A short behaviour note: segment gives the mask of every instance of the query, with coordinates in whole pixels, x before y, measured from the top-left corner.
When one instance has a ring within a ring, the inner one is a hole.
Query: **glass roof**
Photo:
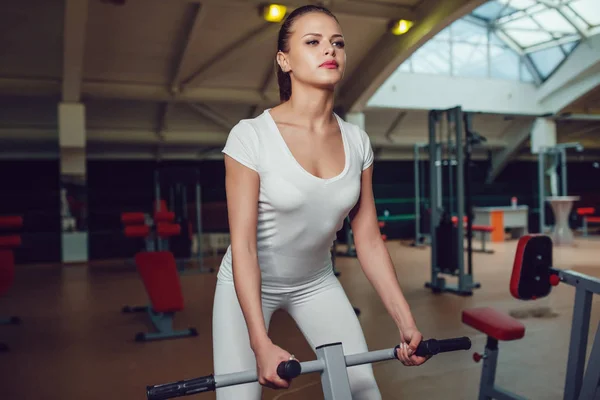
[[[446,74],[457,76],[471,76],[518,80],[539,84],[547,79],[573,50],[581,40],[600,33],[600,0],[490,0],[476,9],[469,15],[455,22],[420,48],[404,63],[400,66],[400,70],[408,72]]]

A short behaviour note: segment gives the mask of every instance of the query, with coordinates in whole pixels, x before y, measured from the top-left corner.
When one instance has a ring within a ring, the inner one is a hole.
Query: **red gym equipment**
[[[14,233],[0,236],[0,296],[6,293],[13,286],[15,275],[15,269],[14,248],[21,246],[21,235]],[[21,216],[0,216],[0,230],[15,231],[23,226],[23,220]],[[15,316],[8,317],[0,317],[0,325],[15,325],[21,323],[20,317]],[[5,343],[0,343],[0,351],[4,352],[10,349]]]
[[[172,223],[175,217],[173,212],[162,210],[154,212],[153,219],[143,213],[135,212],[122,214],[121,219],[124,225],[124,232],[127,237],[134,238],[144,238],[146,242],[146,251],[139,251],[135,257],[135,263],[149,298],[149,305],[143,306],[125,306],[121,311],[125,313],[147,312],[151,322],[155,328],[156,332],[140,332],[135,335],[136,342],[142,342],[154,340],[198,336],[197,330],[192,327],[182,330],[173,330],[173,322],[175,313],[184,310],[184,301],[175,258],[171,252],[163,249],[168,248],[167,242],[169,237],[180,234],[181,228],[179,224]]]
[[[532,301],[548,296],[553,286],[563,283],[573,286],[576,290],[563,400],[583,400],[597,398],[600,381],[600,329],[600,323],[596,331],[594,341],[586,369],[586,354],[593,294],[600,294],[600,279],[569,270],[562,270],[552,267],[552,240],[546,235],[525,235],[519,239],[510,282],[510,294],[520,300]],[[483,360],[483,364],[478,399],[525,399],[495,385],[495,376],[499,349],[498,342],[522,339],[525,335],[525,327],[521,322],[502,312],[488,307],[463,310],[462,322],[488,335],[484,355],[475,353],[474,358],[476,362]]]

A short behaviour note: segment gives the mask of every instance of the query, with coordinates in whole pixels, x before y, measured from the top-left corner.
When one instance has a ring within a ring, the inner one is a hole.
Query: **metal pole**
[[[195,196],[196,216],[197,233],[198,253],[198,258],[200,265],[201,270],[203,266],[202,247],[202,230],[201,207],[201,188],[199,180],[199,172],[200,171],[196,170],[196,192]]]
[[[436,228],[439,218],[438,214],[440,205],[438,195],[438,172],[436,164],[440,160],[436,157],[439,149],[436,142],[436,131],[438,116],[436,111],[429,111],[429,159],[430,191],[431,205],[430,226],[431,264],[431,286],[435,288],[437,285],[437,272],[438,268],[437,261],[437,253]]]
[[[160,211],[161,190],[160,183],[160,177],[158,169],[156,169],[155,172],[155,211]]]
[[[562,186],[560,195],[565,196],[569,195],[568,194],[567,187],[567,163],[566,161],[567,155],[565,147],[560,149],[561,165],[561,180]]]
[[[419,145],[415,143],[414,148],[414,179],[415,201],[415,246],[419,246],[420,236],[420,192],[419,169]]]
[[[465,194],[465,202],[467,218],[467,266],[468,274],[472,276],[473,272],[472,265],[472,238],[473,234],[472,227],[473,218],[472,205],[471,182],[471,173],[470,169],[472,149],[473,143],[472,144],[471,123],[471,114],[467,113],[464,113],[464,122],[466,135],[465,170],[464,178]]]
[[[544,201],[545,196],[544,173],[544,153],[545,149],[541,146],[538,150],[538,193],[539,197],[538,201],[539,213],[539,233],[542,234],[544,233],[545,222]]]
[[[457,214],[458,220],[457,224],[458,232],[457,248],[458,254],[458,258],[459,280],[458,289],[463,292],[471,289],[463,287],[465,283],[464,274],[464,235],[463,222],[465,205],[464,192],[464,162],[462,140],[463,131],[462,118],[462,111],[460,107],[456,107],[452,112],[454,119],[456,135],[456,140],[455,144],[457,164],[457,183],[456,187],[457,201]]]

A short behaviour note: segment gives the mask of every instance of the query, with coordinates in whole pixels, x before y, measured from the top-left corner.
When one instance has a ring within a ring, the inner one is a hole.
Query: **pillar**
[[[82,103],[59,103],[58,108],[59,141],[60,149],[60,192],[62,239],[62,262],[66,263],[81,262],[86,262],[88,257],[87,196],[86,161],[85,107]]]
[[[361,112],[354,112],[350,113],[347,113],[344,118],[347,122],[352,123],[356,125],[362,129],[365,130],[365,114]]]

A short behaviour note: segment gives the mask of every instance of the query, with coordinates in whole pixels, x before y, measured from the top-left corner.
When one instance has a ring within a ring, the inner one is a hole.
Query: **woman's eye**
[[[340,42],[335,42],[334,45],[339,46],[337,47],[343,48],[345,47],[345,43],[342,41],[338,41]]]
[[[316,44],[319,42],[315,40],[310,40],[312,41],[308,41],[307,44],[312,45],[312,44]]]

